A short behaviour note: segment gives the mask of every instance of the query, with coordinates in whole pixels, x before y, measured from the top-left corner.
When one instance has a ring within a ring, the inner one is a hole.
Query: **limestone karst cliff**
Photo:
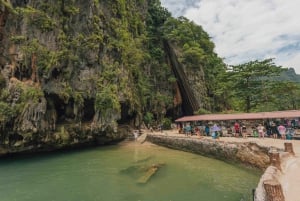
[[[147,1],[143,0],[77,0],[38,1],[28,0],[0,0],[0,7],[0,125],[0,144],[2,153],[57,148],[73,145],[98,142],[103,143],[124,138],[129,131],[126,125],[139,126],[144,122],[149,123],[161,122],[166,117],[171,119],[183,114],[191,114],[200,108],[209,109],[212,102],[209,98],[211,94],[210,85],[214,81],[206,75],[218,65],[222,69],[222,62],[213,51],[214,46],[205,32],[199,27],[183,18],[177,19],[172,18],[169,12],[160,6],[160,2],[156,0]],[[150,114],[151,118],[145,122],[145,114]]]

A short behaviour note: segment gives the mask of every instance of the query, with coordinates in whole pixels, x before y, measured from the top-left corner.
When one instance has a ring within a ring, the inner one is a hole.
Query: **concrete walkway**
[[[270,147],[276,147],[282,149],[284,149],[284,142],[291,142],[293,143],[294,151],[296,154],[296,155],[300,156],[300,140],[285,140],[269,138],[263,138],[265,139],[260,138],[256,138],[250,137],[246,138],[226,137],[221,137],[217,140],[221,141],[230,142],[255,142],[260,145]],[[158,132],[154,132],[151,134],[156,134],[163,135],[180,137],[188,137],[182,134],[178,134],[178,132],[174,130],[166,130],[168,131]],[[195,135],[191,136],[190,136],[187,138],[198,139],[212,139],[212,137],[209,137],[201,136],[201,138]],[[144,131],[149,133],[151,132],[149,131]]]
[[[250,137],[248,138],[224,137],[220,137],[217,141],[232,142],[254,142],[261,146],[270,147],[274,147],[284,149],[284,142],[289,142],[293,144],[293,148],[295,153],[295,157],[289,157],[283,166],[282,175],[280,179],[284,193],[285,197],[285,201],[300,201],[300,140],[286,140],[267,138],[262,139],[260,138],[254,138]],[[205,139],[209,139],[214,140],[210,137],[199,137],[194,135],[188,137],[183,134],[178,134],[178,132],[174,130],[175,131],[152,132],[151,133],[152,134],[181,137],[186,138],[191,138],[197,140]],[[145,131],[145,133],[150,133],[149,131]]]

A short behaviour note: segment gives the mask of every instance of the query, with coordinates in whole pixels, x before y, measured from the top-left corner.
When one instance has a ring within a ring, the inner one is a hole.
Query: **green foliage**
[[[284,70],[280,66],[276,66],[273,61],[273,59],[267,59],[260,61],[252,61],[242,64],[230,67],[228,72],[223,77],[224,79],[222,83],[218,85],[223,87],[220,87],[218,92],[221,94],[227,94],[227,98],[231,98],[231,103],[234,110],[240,110],[248,112],[253,111],[262,110],[271,110],[275,109],[273,106],[269,108],[265,107],[260,107],[267,102],[273,102],[274,98],[272,94],[268,93],[274,88],[276,81],[274,84],[272,77],[278,74]]]
[[[15,108],[11,107],[11,105],[5,102],[1,101],[0,102],[0,125],[3,124],[4,124],[14,117],[16,115],[16,111]]]
[[[300,85],[299,83],[283,81],[273,81],[269,89],[264,91],[264,95],[261,102],[259,102],[258,107],[258,111],[261,107],[261,110],[265,111],[270,110],[268,111],[279,110],[292,110],[299,109],[300,107]]]
[[[200,108],[195,114],[201,115],[202,114],[211,114],[211,112],[203,108]]]
[[[183,64],[186,64],[186,66],[190,66],[190,68],[195,69],[199,68],[199,65],[203,64],[206,56],[204,50],[198,47],[191,47],[183,50],[183,54],[181,59]]]
[[[148,1],[149,6],[147,20],[147,27],[148,31],[152,32],[152,35],[155,31],[158,35],[161,32],[157,32],[158,30],[165,22],[171,15],[165,8],[161,6],[161,4],[159,0],[152,0]]]
[[[34,87],[27,87],[22,89],[24,90],[23,94],[24,93],[23,97],[23,101],[31,100],[36,103],[38,102],[40,98],[44,97],[44,95],[41,89]]]
[[[73,95],[74,103],[79,106],[83,106],[84,102],[83,94],[79,92],[74,92]]]
[[[184,17],[179,17],[178,19],[170,18],[166,21],[163,27],[163,33],[165,38],[178,44],[182,47],[194,47],[201,48],[203,52],[207,54],[211,54],[213,53],[214,45],[212,41],[210,41],[210,39],[208,35],[202,28],[202,27],[197,25],[186,18]]]
[[[44,94],[42,90],[38,87],[33,86],[24,84],[20,82],[15,85],[13,89],[14,93],[12,94],[8,89],[4,89],[1,91],[0,100],[0,124],[2,124],[10,121],[21,113],[28,102],[38,103],[44,96]],[[18,92],[19,96],[19,98],[15,101],[11,100],[16,97],[12,96],[16,92]]]
[[[168,118],[164,118],[162,121],[162,122],[163,129],[167,129],[165,130],[171,129],[172,120]]]
[[[168,80],[170,83],[176,83],[177,80],[176,77],[174,77],[173,75],[169,77]]]
[[[191,72],[204,71],[203,91],[208,91],[210,97],[204,97],[203,101],[207,105],[214,105],[216,110],[221,110],[227,107],[226,100],[236,100],[234,94],[227,91],[229,83],[220,82],[225,71],[225,66],[221,58],[213,52],[214,46],[207,33],[199,26],[183,17],[176,19],[162,6],[159,0],[127,0],[100,1],[93,0],[88,14],[84,12],[82,4],[74,0],[58,0],[55,5],[45,1],[28,5],[36,6],[15,9],[19,12],[18,18],[31,27],[33,37],[14,35],[10,37],[12,42],[19,45],[25,58],[24,61],[27,68],[31,67],[32,54],[36,55],[36,64],[39,76],[44,81],[51,77],[53,68],[58,69],[59,73],[57,78],[60,91],[57,95],[66,103],[73,97],[75,105],[83,105],[85,95],[95,99],[95,110],[99,111],[101,116],[106,114],[108,108],[121,113],[120,101],[129,105],[129,113],[136,115],[148,122],[156,120],[162,120],[167,113],[173,108],[174,86],[177,80],[168,63],[163,41],[167,40],[173,43],[180,62]],[[86,92],[78,91],[71,82],[83,68],[91,68],[95,74],[90,83],[98,83],[91,90]],[[33,88],[24,92],[24,100],[32,96],[36,100],[44,94]],[[56,36],[54,46],[45,43],[40,38],[49,37],[49,30]],[[197,112],[207,112],[209,107],[205,107],[202,111]],[[35,29],[39,29],[38,34],[33,33]],[[83,18],[86,23],[81,23]],[[147,11],[146,19],[144,15]]]
[[[168,106],[171,107],[173,102],[172,97],[169,96],[164,94],[158,93],[156,94],[156,98],[158,105],[159,106],[163,107],[160,109],[168,108]]]
[[[162,7],[160,1],[156,0],[151,0],[150,2],[149,0],[149,5],[146,22],[146,28],[147,32],[148,44],[149,53],[151,57],[154,61],[159,61],[163,60],[164,56],[164,50],[162,44],[162,28],[166,20],[171,17],[171,15],[166,9]]]
[[[17,100],[17,104],[21,104],[27,103],[30,101],[35,102],[33,103],[37,103],[41,100],[40,99],[44,97],[44,94],[40,87],[28,85],[21,82],[18,82],[14,87],[14,91],[18,91],[20,93],[20,97],[18,101]],[[5,92],[3,93],[9,95],[12,95],[8,93],[10,92],[9,91]]]
[[[0,6],[2,6],[10,12],[14,14],[18,14],[17,13],[13,7],[10,1],[4,0],[0,0]]]
[[[201,84],[203,89],[201,100],[202,104],[206,110],[217,111],[222,111],[227,105],[226,99],[224,99],[223,94],[218,93],[219,82],[218,77],[225,73],[225,65],[222,59],[218,57],[218,55],[214,53],[214,43],[210,39],[207,33],[201,27],[190,21],[184,17],[179,17],[178,19],[168,18],[165,22],[162,29],[164,39],[170,41],[176,49],[176,53],[179,61],[184,67],[186,73],[194,74],[190,72],[195,72],[195,76],[196,75],[205,79],[199,81],[198,85]],[[205,97],[205,93],[207,93],[208,97]]]
[[[35,55],[37,59],[36,64],[40,76],[45,75],[47,75],[50,70],[55,67],[56,67],[62,62],[66,59],[65,53],[62,51],[54,51],[50,50],[44,45],[40,43],[37,39],[30,40],[23,40],[23,36],[13,36],[11,37],[15,42],[16,43],[20,43],[21,45],[21,50],[24,55],[24,61],[25,67],[30,68],[31,68],[32,55]]]
[[[289,68],[284,71],[282,72],[281,73],[279,76],[275,76],[274,79],[276,81],[288,81],[300,83],[300,75],[298,74],[296,74],[295,70],[293,68]]]
[[[8,100],[8,98],[10,95],[10,93],[7,88],[3,88],[5,89],[2,89],[0,96],[0,100],[5,101],[7,98]]]
[[[97,92],[96,96],[95,105],[95,110],[96,110],[105,115],[108,109],[113,109],[114,110],[118,112],[120,112],[121,108],[117,94],[117,87],[114,85],[110,85],[100,90],[102,91]],[[108,110],[110,111],[112,110]]]
[[[64,8],[64,12],[69,15],[75,15],[79,13],[80,11],[81,10],[77,7],[73,5],[67,4],[66,4]]]
[[[33,8],[33,7],[28,6],[26,7],[18,7],[16,10],[20,18],[27,18],[29,21],[30,25],[41,30],[42,31],[48,32],[53,30],[56,26],[55,20],[54,20],[46,13],[41,10]]]
[[[26,41],[26,37],[22,35],[17,35],[15,36],[11,36],[10,39],[13,43],[18,44],[24,43]]]
[[[154,115],[150,112],[146,112],[146,114],[144,116],[144,123],[147,125],[151,125],[152,124],[154,119]]]
[[[58,93],[57,95],[58,95],[60,99],[64,101],[64,103],[68,103],[70,98],[72,97],[73,92],[71,86],[68,84],[70,83],[65,82],[61,83],[62,85],[61,91],[60,89]]]

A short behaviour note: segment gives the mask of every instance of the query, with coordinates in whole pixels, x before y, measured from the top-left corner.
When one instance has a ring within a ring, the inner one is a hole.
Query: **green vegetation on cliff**
[[[176,19],[161,5],[159,0],[115,0],[111,1],[93,0],[59,0],[54,3],[50,1],[33,1],[1,0],[0,5],[0,51],[0,64],[1,68],[0,81],[0,129],[7,134],[1,137],[6,144],[12,137],[16,140],[30,137],[46,143],[51,140],[57,143],[68,139],[70,143],[99,137],[108,136],[115,139],[118,125],[140,126],[143,122],[147,124],[158,124],[163,123],[169,126],[171,120],[185,114],[208,112],[219,112],[227,110],[261,110],[264,100],[277,100],[273,94],[281,92],[283,85],[260,85],[266,88],[251,87],[245,88],[242,82],[244,78],[244,70],[230,71],[214,51],[214,44],[207,33],[199,26],[183,17]],[[297,102],[298,86],[287,82],[285,86],[293,92],[285,95],[293,98],[293,108],[299,107]],[[267,74],[258,74],[254,80],[251,76],[252,83],[266,81]],[[274,101],[271,109],[276,109],[275,104],[280,104],[280,109],[284,109],[287,103]],[[251,96],[254,90],[259,90],[254,100]],[[244,64],[234,69],[241,69],[250,65]],[[60,134],[63,129],[64,140],[60,139]],[[267,88],[270,93],[261,95]],[[254,65],[263,67],[259,61]]]
[[[13,1],[1,1],[1,33],[2,37],[0,43],[4,51],[0,54],[1,74],[1,129],[7,133],[4,141],[17,132],[24,140],[30,128],[42,138],[59,141],[59,129],[63,125],[65,133],[71,133],[80,127],[78,133],[89,132],[94,136],[107,135],[115,132],[117,125],[124,124],[140,126],[146,118],[148,124],[157,124],[161,122],[171,122],[170,118],[175,118],[185,113],[185,107],[189,104],[183,104],[186,99],[184,92],[178,86],[179,81],[173,70],[172,60],[178,60],[183,66],[191,91],[189,95],[194,94],[197,100],[201,102],[201,107],[208,110],[212,108],[212,100],[206,97],[213,79],[206,83],[207,72],[220,72],[213,69],[212,60],[218,61],[221,66],[225,66],[213,51],[214,45],[209,39],[208,35],[199,27],[186,19],[174,19],[166,9],[161,6],[158,0],[145,1],[141,0],[88,1],[60,0],[53,3],[45,0],[36,2]],[[176,53],[174,58],[170,58],[165,46],[167,40]],[[13,91],[18,91],[17,98],[10,97]],[[17,90],[17,86],[21,86],[22,90]],[[79,137],[75,133],[74,140]]]

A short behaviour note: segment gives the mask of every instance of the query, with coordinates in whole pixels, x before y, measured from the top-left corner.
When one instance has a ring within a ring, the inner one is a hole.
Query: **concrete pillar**
[[[295,155],[294,151],[293,150],[293,144],[289,142],[285,142],[284,144],[285,152],[287,152],[293,155]]]
[[[272,180],[268,180],[264,181],[264,188],[266,192],[266,201],[285,201],[285,200],[281,184],[277,180],[273,179]]]
[[[281,164],[279,152],[271,152],[269,153],[270,161],[271,165],[274,166],[281,171],[282,170],[281,168]]]

